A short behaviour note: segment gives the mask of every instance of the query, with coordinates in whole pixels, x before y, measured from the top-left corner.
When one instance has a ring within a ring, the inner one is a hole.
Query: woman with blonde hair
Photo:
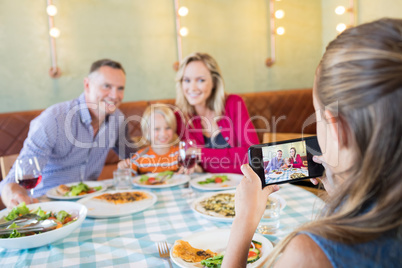
[[[298,228],[276,246],[270,256],[269,266],[282,267],[402,267],[402,198],[402,166],[400,162],[402,158],[402,121],[400,116],[402,99],[402,19],[383,19],[346,30],[329,44],[317,70],[313,91],[313,97],[316,114],[318,139],[323,155],[314,159],[324,165],[327,174],[321,179],[329,195],[326,205],[319,218]],[[245,175],[236,193],[236,216],[232,226],[231,234],[222,267],[245,267],[248,249],[251,239],[264,211],[268,195],[274,191],[279,190],[278,186],[269,186],[261,190],[261,183],[258,176],[245,164],[242,169]]]
[[[178,124],[177,133],[182,140],[194,140],[198,146],[197,153],[200,157],[202,167],[205,171],[214,173],[223,172],[240,173],[240,166],[247,162],[247,151],[249,146],[255,144],[259,143],[258,137],[250,118],[244,102],[240,96],[231,94],[225,95],[224,83],[219,66],[215,60],[209,54],[203,53],[193,53],[185,58],[182,62],[176,76],[176,105],[178,109],[176,116]]]

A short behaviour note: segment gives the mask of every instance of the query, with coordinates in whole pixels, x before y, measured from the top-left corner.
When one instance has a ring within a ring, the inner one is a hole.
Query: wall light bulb
[[[344,23],[340,23],[336,26],[336,30],[340,33],[344,31],[347,27]]]
[[[54,27],[49,30],[49,35],[53,37],[54,38],[58,38],[60,35],[60,30],[58,28]]]
[[[345,13],[346,10],[344,6],[338,6],[337,8],[336,6],[335,12],[337,15],[341,15]]]
[[[51,16],[55,16],[57,13],[57,7],[53,5],[48,5],[46,9],[48,15]]]
[[[178,14],[183,17],[187,15],[189,11],[188,8],[183,6],[184,7],[180,7],[178,11]]]
[[[275,17],[278,19],[282,19],[284,17],[285,13],[283,10],[277,10],[275,13]]]
[[[179,32],[181,36],[187,36],[189,32],[189,31],[186,27],[182,27]]]
[[[276,33],[279,35],[281,35],[285,34],[285,28],[283,27],[279,27],[276,29]]]

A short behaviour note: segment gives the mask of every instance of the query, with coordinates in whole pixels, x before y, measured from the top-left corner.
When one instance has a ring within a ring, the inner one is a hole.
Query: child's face
[[[173,136],[174,134],[173,129],[169,126],[168,125],[165,119],[161,114],[157,113],[153,116],[154,121],[154,125],[150,126],[154,128],[150,130],[151,136],[151,144],[154,145],[167,145],[173,140]]]

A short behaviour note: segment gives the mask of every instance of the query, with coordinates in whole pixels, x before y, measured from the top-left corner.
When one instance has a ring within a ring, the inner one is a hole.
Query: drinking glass
[[[266,208],[259,224],[257,228],[257,232],[263,234],[275,234],[280,225],[279,216],[280,218],[280,211],[281,207],[280,202],[278,199],[270,197],[267,204]]]
[[[113,172],[113,183],[116,190],[127,190],[132,188],[131,175],[131,170],[129,169],[118,169]]]
[[[31,202],[33,197],[34,189],[41,181],[42,177],[41,173],[41,169],[38,161],[36,157],[23,157],[17,159],[15,165],[15,179],[16,183],[20,185],[26,189],[29,190],[30,194]]]
[[[179,153],[178,162],[179,166],[182,166],[186,168],[186,169],[190,169],[194,167],[195,166],[197,157],[196,152],[196,143],[192,140],[189,140],[185,141],[180,141],[179,144]]]

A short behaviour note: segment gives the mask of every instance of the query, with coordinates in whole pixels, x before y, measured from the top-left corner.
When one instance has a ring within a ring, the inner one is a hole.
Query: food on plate
[[[201,261],[201,265],[205,266],[203,267],[219,268],[221,267],[224,255],[218,255],[211,258],[206,259]]]
[[[290,175],[290,179],[294,179],[306,177],[306,175],[302,173],[294,173]]]
[[[224,216],[233,216],[235,215],[234,204],[235,206],[234,198],[235,194],[233,193],[221,193],[212,196],[200,202],[200,204],[205,210],[214,212],[220,214]]]
[[[229,180],[227,175],[216,175],[201,181],[199,181],[198,184],[202,185],[212,183],[222,183]]]
[[[102,189],[102,186],[93,187],[89,187],[86,183],[81,182],[76,185],[69,186],[65,185],[59,185],[56,189],[56,190],[59,194],[63,196],[67,196],[71,197],[84,195],[88,194],[93,193]]]
[[[273,173],[280,175],[278,174],[283,174],[283,172],[279,171],[277,171]]]
[[[105,193],[101,195],[93,197],[96,199],[103,201],[106,201],[110,203],[118,204],[122,204],[127,203],[138,201],[150,198],[151,197],[147,194],[143,192],[119,192],[115,193]]]
[[[171,179],[173,177],[174,173],[173,171],[164,171],[159,173],[155,176],[142,175],[140,178],[139,182],[142,184],[149,185],[157,185],[166,184],[167,180]]]
[[[262,243],[258,242],[259,241],[252,240],[249,251],[247,261],[247,263],[252,263],[256,261],[260,258],[261,253]],[[201,264],[206,267],[216,268],[220,268],[223,260],[224,255],[217,255],[215,256],[201,261]]]
[[[196,210],[204,214],[213,216],[217,216],[219,217],[223,216],[227,218],[233,218],[235,215],[235,193],[218,193],[204,199],[199,202],[195,207]],[[267,201],[267,206],[271,202],[278,199],[271,197],[269,197]]]
[[[172,251],[173,256],[176,257],[183,259],[185,261],[194,263],[195,262],[199,262],[205,259],[211,258],[217,255],[217,253],[210,251],[212,250],[206,249],[208,250],[198,249],[193,247],[186,241],[181,240],[177,240],[174,245]]]
[[[6,222],[11,221],[21,216],[26,214],[31,213],[35,214],[39,216],[39,222],[45,220],[50,219],[54,220],[57,224],[56,229],[60,228],[73,222],[77,220],[77,218],[72,216],[72,215],[63,210],[56,212],[49,211],[49,212],[44,211],[39,207],[33,210],[29,210],[29,209],[23,201],[17,207],[13,208],[11,212],[9,212],[7,216],[3,217],[0,221],[4,221]],[[37,231],[25,233],[20,233],[18,229],[29,226],[24,226],[23,223],[17,224],[14,222],[5,229],[13,229],[11,234],[4,235],[0,235],[0,239],[3,238],[14,238],[28,236],[43,232],[44,231]]]

